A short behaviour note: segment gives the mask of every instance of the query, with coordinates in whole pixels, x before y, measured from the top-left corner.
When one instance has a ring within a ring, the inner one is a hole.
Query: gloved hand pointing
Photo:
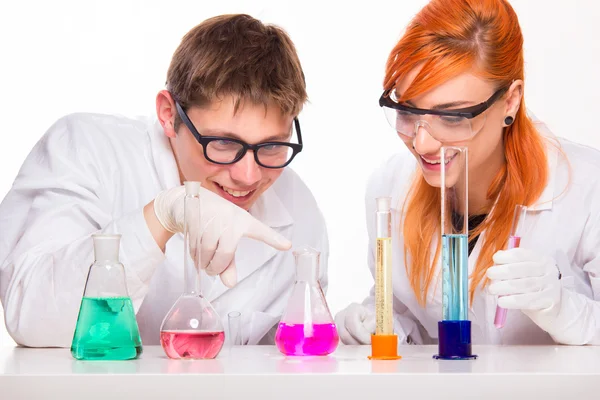
[[[255,218],[248,212],[214,193],[201,187],[200,192],[201,211],[200,216],[199,230],[201,247],[200,253],[201,261],[200,267],[210,275],[220,275],[221,279],[226,286],[233,287],[237,282],[237,276],[234,257],[237,246],[242,237],[246,237],[261,241],[281,251],[291,249],[291,242],[281,235]],[[154,201],[154,212],[161,225],[168,231],[174,233],[184,231],[184,209],[185,187],[180,186],[163,191],[158,194]]]

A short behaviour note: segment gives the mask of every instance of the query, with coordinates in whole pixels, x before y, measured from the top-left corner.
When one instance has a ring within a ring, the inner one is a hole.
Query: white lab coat
[[[88,270],[93,260],[91,233],[121,233],[120,261],[125,265],[129,293],[134,304],[143,344],[158,344],[160,327],[164,317],[183,290],[183,239],[180,233],[167,242],[165,254],[158,248],[147,227],[141,209],[162,190],[180,185],[178,170],[168,140],[156,120],[89,114],[72,114],[57,121],[36,145],[24,163],[10,191],[0,206],[0,295],[4,307],[7,330],[16,342],[28,346],[70,346]],[[240,310],[245,343],[252,344],[272,342],[274,330],[283,312],[294,281],[295,267],[292,251],[280,252],[258,241],[244,238],[235,253],[239,284],[228,290],[219,279],[202,279],[203,293],[215,307],[227,330],[227,313]],[[321,285],[327,289],[328,238],[324,220],[310,191],[290,168],[286,168],[278,180],[261,196],[250,210],[251,214],[292,241],[294,247],[308,245],[321,251]]]
[[[547,185],[536,205],[531,207],[519,247],[531,249],[554,258],[562,274],[562,286],[575,293],[580,302],[576,304],[569,301],[563,301],[559,326],[551,332],[544,331],[519,310],[509,310],[505,326],[498,331],[493,324],[497,299],[485,290],[477,290],[469,315],[472,325],[472,340],[474,344],[551,344],[557,342],[576,344],[600,344],[600,286],[600,151],[554,137],[543,124],[537,123],[538,130],[548,138],[547,152],[548,156],[549,178]],[[437,342],[437,323],[442,318],[441,265],[439,259],[425,308],[419,305],[408,280],[404,262],[403,241],[401,234],[400,213],[417,164],[413,155],[406,151],[387,160],[370,178],[366,195],[366,210],[369,240],[368,265],[374,277],[375,221],[375,197],[391,195],[393,211],[393,290],[395,323],[400,339],[408,342],[429,344]],[[483,232],[468,259],[469,275],[472,271],[481,250],[481,242],[488,232]],[[374,307],[373,289],[363,304]],[[561,150],[552,145],[552,141],[560,143]],[[568,157],[567,164],[561,151]],[[438,240],[432,238],[432,247]],[[568,163],[572,170],[569,176]]]

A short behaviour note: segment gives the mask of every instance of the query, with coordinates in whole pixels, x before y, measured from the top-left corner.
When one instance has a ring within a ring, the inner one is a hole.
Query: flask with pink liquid
[[[314,249],[306,247],[293,252],[296,262],[296,280],[285,311],[277,330],[275,340],[277,347],[283,354],[291,356],[317,356],[330,354],[335,350],[339,342],[339,336],[318,279],[319,275],[319,259],[320,253]]]
[[[200,237],[197,233],[200,220],[200,182],[185,182],[186,195],[184,201],[184,259],[185,291],[178,299],[167,314],[162,323],[160,334],[160,341],[163,348],[168,357],[174,359],[211,359],[216,357],[222,349],[225,338],[224,329],[220,317],[210,303],[202,294],[200,289],[199,262]]]

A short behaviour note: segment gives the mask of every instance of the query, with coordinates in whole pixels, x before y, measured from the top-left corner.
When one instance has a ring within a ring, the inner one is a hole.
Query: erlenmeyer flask
[[[124,360],[137,358],[142,352],[142,344],[133,306],[127,290],[124,266],[119,261],[119,255],[120,235],[105,235],[97,234],[92,236],[93,240],[95,261],[91,266],[88,275],[71,348],[71,352],[74,358],[82,360]]]
[[[326,355],[332,353],[336,348],[339,342],[339,336],[318,279],[319,273],[319,252],[309,247],[306,247],[293,252],[296,262],[296,280],[286,309],[277,330],[275,340],[278,349],[285,355],[300,356]]]
[[[184,216],[185,220],[184,233],[184,268],[185,290],[172,307],[164,319],[161,327],[160,338],[161,344],[168,357],[175,359],[210,359],[215,358],[223,347],[225,337],[223,325],[219,316],[208,300],[204,298],[201,292],[199,279],[200,255],[200,237],[199,233],[200,225],[200,182],[185,182]]]

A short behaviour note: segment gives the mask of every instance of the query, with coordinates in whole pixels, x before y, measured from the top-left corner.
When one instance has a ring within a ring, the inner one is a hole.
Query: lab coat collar
[[[529,210],[536,211],[548,210],[552,209],[553,201],[555,198],[555,182],[557,178],[557,165],[558,161],[559,145],[558,141],[554,135],[543,122],[534,120],[534,125],[543,138],[545,144],[548,168],[548,179],[544,190],[538,200],[532,205],[526,208]]]

